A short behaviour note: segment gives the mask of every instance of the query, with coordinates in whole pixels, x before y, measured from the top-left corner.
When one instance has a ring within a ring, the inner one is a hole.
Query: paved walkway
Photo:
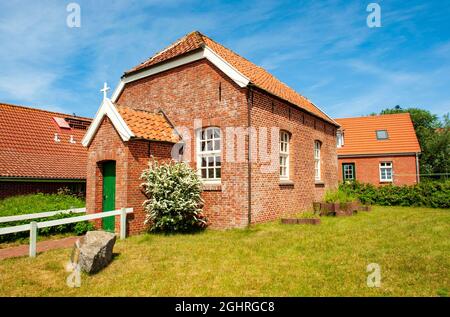
[[[37,244],[37,253],[55,249],[72,247],[76,241],[81,237],[73,236],[75,237],[70,237],[58,240],[51,240],[39,242]],[[29,252],[29,244],[4,249],[0,249],[0,260],[8,258],[26,256],[28,256]]]

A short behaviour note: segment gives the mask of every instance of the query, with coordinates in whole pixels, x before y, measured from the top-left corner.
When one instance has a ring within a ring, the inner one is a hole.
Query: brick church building
[[[338,182],[337,171],[336,134],[339,125],[314,104],[261,68],[209,38],[198,32],[192,32],[123,75],[111,99],[105,97],[82,143],[88,148],[86,206],[90,213],[132,206],[135,212],[128,219],[130,233],[143,232],[145,215],[142,205],[145,198],[140,189],[140,176],[152,156],[159,161],[181,159],[188,162],[197,170],[203,181],[204,210],[212,228],[233,228],[276,219],[283,215],[292,214],[311,208],[314,200],[321,198],[327,188],[336,188]],[[117,220],[115,224],[104,224],[107,230],[119,229]]]

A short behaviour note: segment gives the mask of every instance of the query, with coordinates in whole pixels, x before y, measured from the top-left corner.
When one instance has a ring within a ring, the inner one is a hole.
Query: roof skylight
[[[388,139],[388,134],[387,130],[376,130],[376,134],[377,140],[384,140]]]

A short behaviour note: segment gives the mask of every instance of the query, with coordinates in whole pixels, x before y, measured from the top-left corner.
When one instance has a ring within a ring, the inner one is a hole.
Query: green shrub
[[[43,236],[47,236],[57,234],[69,233],[73,233],[77,235],[81,235],[90,230],[94,230],[94,226],[88,221],[83,221],[85,222],[80,222],[60,225],[38,229],[38,235]],[[71,213],[65,214],[59,214],[50,217],[19,221],[4,223],[0,223],[0,228],[21,225],[30,223],[32,221],[39,222],[62,219],[76,216],[80,216],[80,214]],[[14,241],[20,239],[29,237],[29,231],[10,234],[0,235],[0,243]]]
[[[83,222],[78,222],[74,227],[74,231],[76,235],[82,235],[86,233],[87,231],[91,231],[95,230],[95,226],[90,222],[89,221],[85,221]]]
[[[61,191],[57,194],[43,194],[41,193],[29,195],[15,196],[0,200],[0,217],[26,214],[60,210],[65,210],[73,208],[81,208],[85,206],[84,200],[72,195],[69,195]],[[55,234],[77,232],[74,228],[78,225],[74,223],[39,229],[37,234],[45,236]],[[79,216],[79,214],[70,213],[68,214],[58,214],[51,217],[19,221],[4,223],[0,223],[0,228],[20,225],[29,223],[32,221],[40,222],[54,220],[71,217]],[[0,235],[0,243],[7,242],[29,237],[29,232],[21,232],[13,234]]]
[[[207,225],[207,219],[203,214],[201,208],[203,204],[201,197],[201,181],[195,171],[185,163],[172,162],[163,164],[154,161],[149,163],[149,168],[144,170],[141,177],[145,182],[140,186],[148,199],[144,203],[144,207],[147,213],[146,223],[151,223],[151,231],[164,232],[187,232],[205,228]]]
[[[339,185],[339,190],[354,194],[364,204],[374,204],[388,206],[417,206],[439,208],[450,208],[450,180],[446,181],[426,181],[415,185],[405,186],[396,186],[391,184],[383,186],[377,187],[371,184],[367,184],[356,182],[347,182]]]
[[[36,193],[38,194],[24,195],[10,197],[0,200],[0,217],[34,213],[60,210],[64,210],[72,208],[81,208],[85,206],[85,202],[84,200],[73,195],[59,194],[50,194]]]
[[[324,199],[326,203],[347,203],[355,201],[357,198],[354,194],[341,188],[340,188],[336,190],[327,190],[325,194]]]

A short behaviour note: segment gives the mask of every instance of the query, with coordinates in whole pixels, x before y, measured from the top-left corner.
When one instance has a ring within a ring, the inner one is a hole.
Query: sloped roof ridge
[[[356,119],[354,120],[365,118],[373,118],[389,116],[399,115],[404,116],[404,115],[409,116],[410,116],[410,113],[408,112],[400,112],[400,113],[382,114],[372,114],[355,117],[344,117],[334,119],[336,120],[345,120]]]
[[[151,58],[130,70],[124,73],[124,77],[167,61],[179,56],[192,52],[198,49],[207,47],[236,71],[244,76],[247,80],[247,84],[250,83],[268,93],[292,104],[334,125],[339,126],[339,124],[328,115],[319,107],[313,103],[307,98],[266,70],[262,67],[254,63],[230,49],[197,31],[193,31],[180,39]]]
[[[198,31],[193,31],[183,36],[170,45],[159,51],[154,54],[136,66],[124,73],[129,73],[134,71],[136,70],[140,70],[140,67],[151,62],[158,57],[168,51],[172,49],[181,43],[189,37],[189,36],[194,35],[200,37],[200,40],[203,41],[203,39],[201,39],[202,34]]]
[[[66,117],[81,119],[86,119],[84,120],[92,121],[92,118],[85,117],[66,113],[52,111],[44,109],[31,107],[31,106],[20,105],[2,102],[0,102],[0,106],[8,106],[13,108],[16,107],[25,109],[33,111],[45,112],[51,114],[58,115]]]

